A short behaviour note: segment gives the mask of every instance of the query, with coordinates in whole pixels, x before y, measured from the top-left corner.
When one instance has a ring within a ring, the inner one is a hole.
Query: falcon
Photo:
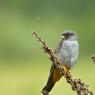
[[[58,43],[58,47],[57,47],[55,52],[59,59],[61,59],[61,63],[65,69],[65,72],[70,70],[76,63],[78,59],[79,55],[79,44],[77,40],[77,34],[75,32],[68,30],[67,30],[63,32],[61,36],[61,40],[59,44]],[[46,85],[43,89],[42,91],[43,95],[48,95],[49,93],[52,89],[57,81],[59,81],[62,76],[62,75],[53,63],[51,66],[49,77]]]

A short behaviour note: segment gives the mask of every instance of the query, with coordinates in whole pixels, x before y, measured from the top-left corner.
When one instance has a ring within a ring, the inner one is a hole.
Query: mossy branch
[[[71,73],[70,72],[66,72],[65,74],[64,70],[65,71],[61,64],[60,60],[56,54],[55,55],[55,50],[52,49],[48,47],[48,46],[45,41],[43,41],[41,37],[38,36],[36,32],[31,33],[34,35],[35,35],[35,36],[40,43],[41,43],[42,47],[42,48],[49,57],[49,58],[52,62],[52,64],[56,64],[55,65],[63,76],[66,78],[68,84],[69,83],[71,86],[72,90],[76,92],[77,95],[93,95],[93,91],[92,93],[88,88],[88,85],[87,85],[79,79],[73,79]],[[49,95],[47,94],[43,92],[43,95]]]

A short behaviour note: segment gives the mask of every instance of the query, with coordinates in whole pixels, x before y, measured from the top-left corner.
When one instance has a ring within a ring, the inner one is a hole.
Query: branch
[[[94,64],[95,64],[95,56],[94,54],[91,58]]]
[[[65,73],[64,71],[65,71],[61,64],[60,60],[57,55],[56,55],[54,50],[48,47],[49,46],[45,43],[46,42],[42,40],[41,37],[38,36],[36,32],[31,33],[34,35],[35,35],[35,36],[40,43],[41,43],[42,47],[42,48],[49,57],[49,58],[52,62],[52,64],[56,64],[55,65],[62,75],[64,75],[65,79],[66,77],[67,83],[69,83],[71,86],[72,90],[76,92],[77,94],[78,95],[93,95],[93,91],[92,93],[88,88],[88,85],[87,85],[79,79],[73,79],[71,73],[69,71]],[[45,94],[43,93],[43,95],[47,95]]]

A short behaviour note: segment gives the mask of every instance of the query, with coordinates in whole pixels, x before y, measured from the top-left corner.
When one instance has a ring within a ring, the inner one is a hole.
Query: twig
[[[91,58],[94,64],[95,64],[95,56],[94,54]]]
[[[43,49],[47,55],[48,55],[50,60],[51,60],[54,65],[55,63],[55,65],[62,74],[62,76],[63,74],[66,79],[68,84],[69,83],[71,86],[72,90],[76,92],[77,94],[78,95],[93,95],[93,91],[92,93],[88,88],[88,85],[87,85],[79,79],[73,79],[71,73],[70,72],[66,72],[65,74],[64,70],[65,71],[61,64],[60,60],[57,55],[56,55],[54,50],[48,47],[49,46],[45,43],[46,42],[42,40],[41,37],[38,36],[36,32],[33,32],[33,36],[34,34],[35,36],[41,44]],[[48,94],[44,94],[42,95],[46,95]]]

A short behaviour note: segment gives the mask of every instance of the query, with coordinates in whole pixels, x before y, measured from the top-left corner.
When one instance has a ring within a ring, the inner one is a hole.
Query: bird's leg
[[[62,66],[62,67],[66,75],[67,70],[68,71],[66,67],[63,65]]]
[[[59,67],[61,71],[60,74],[61,72],[62,74],[63,70],[65,75],[69,70],[69,68],[65,65],[61,64],[63,65],[59,65],[61,66]]]

